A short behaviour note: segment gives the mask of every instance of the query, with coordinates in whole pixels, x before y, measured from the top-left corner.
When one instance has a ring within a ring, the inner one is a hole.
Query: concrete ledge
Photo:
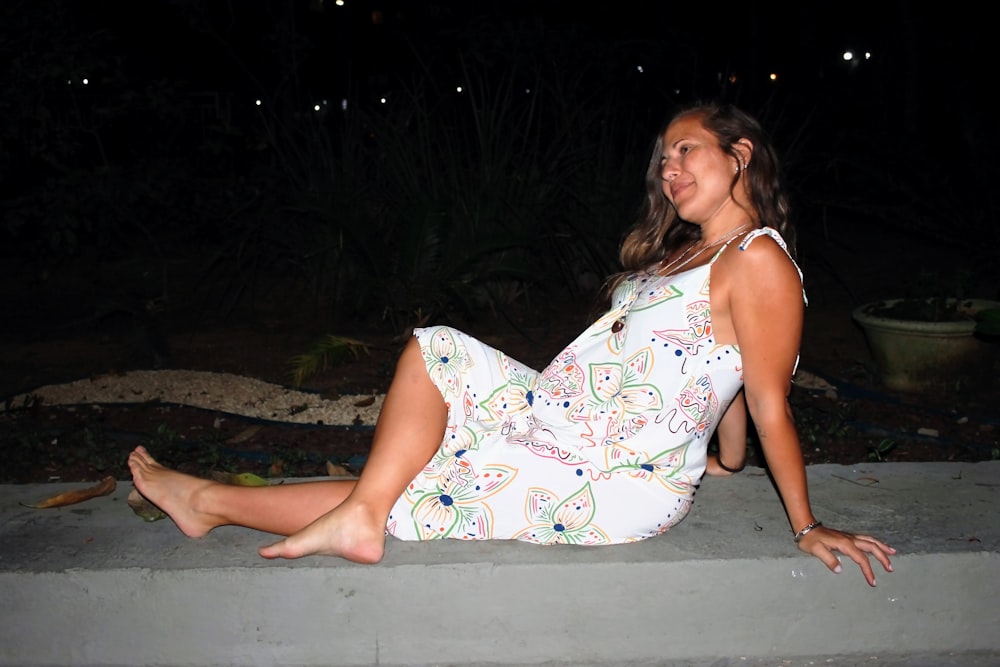
[[[970,464],[874,464],[854,467],[826,465],[809,468],[814,511],[826,524],[879,534],[899,549],[893,574],[878,571],[878,588],[869,588],[851,561],[838,576],[795,549],[773,486],[759,468],[730,479],[705,479],[691,515],[669,534],[634,545],[607,547],[543,547],[507,542],[389,543],[385,560],[375,567],[322,558],[273,563],[256,557],[255,548],[272,536],[237,528],[223,528],[198,541],[184,538],[168,520],[147,524],[134,515],[124,502],[131,485],[123,481],[114,495],[54,511],[20,507],[69,487],[65,485],[0,486],[0,665],[806,665],[819,657],[834,665],[1000,665],[1000,517],[997,512],[1000,462]]]

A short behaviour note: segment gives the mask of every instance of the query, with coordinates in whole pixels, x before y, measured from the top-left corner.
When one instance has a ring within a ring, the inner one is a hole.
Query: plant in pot
[[[939,280],[937,274],[925,273],[919,276],[912,294],[906,297],[878,300],[858,306],[852,313],[853,319],[862,327],[882,384],[892,390],[921,393],[977,387],[995,381],[1000,355],[1000,300],[964,297],[969,275],[960,272],[952,282]]]

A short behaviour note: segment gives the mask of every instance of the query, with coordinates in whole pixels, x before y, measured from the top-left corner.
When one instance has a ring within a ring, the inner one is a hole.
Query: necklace
[[[659,273],[664,276],[679,272],[684,267],[709,249],[731,240],[742,234],[741,230],[747,227],[748,223],[744,223],[727,234],[713,242],[705,245],[692,255],[685,260],[689,252],[697,245],[697,241],[693,243],[676,258],[661,268]]]
[[[694,242],[688,247],[674,260],[662,267],[658,273],[663,276],[667,276],[678,271],[709,249],[731,240],[745,233],[750,230],[742,231],[747,227],[748,223],[744,223],[727,234],[713,242],[704,246],[685,260],[690,251],[697,245],[698,241]],[[618,334],[624,329],[626,321],[627,313],[617,318],[612,324],[611,329],[612,334]]]

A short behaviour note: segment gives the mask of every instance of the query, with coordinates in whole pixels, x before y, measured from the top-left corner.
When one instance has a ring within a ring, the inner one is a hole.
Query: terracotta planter
[[[1000,302],[980,299],[949,300],[969,319],[936,322],[907,320],[880,315],[879,311],[898,303],[901,298],[868,303],[857,307],[852,314],[853,318],[863,329],[882,383],[890,389],[905,392],[923,392],[944,391],[981,386],[986,382],[996,382],[997,363],[1000,358],[1000,343],[983,339],[975,334],[976,323],[973,318],[978,311],[1000,307]]]

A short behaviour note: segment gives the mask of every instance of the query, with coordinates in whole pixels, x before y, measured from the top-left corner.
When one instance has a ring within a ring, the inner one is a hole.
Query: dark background
[[[759,117],[779,147],[798,231],[798,256],[808,296],[800,369],[837,385],[834,392],[800,377],[790,395],[808,462],[851,463],[864,460],[980,460],[997,457],[997,386],[907,398],[882,388],[851,310],[867,300],[931,294],[1000,298],[994,36],[986,9],[960,2],[932,6],[908,2],[696,3],[618,1],[611,3],[346,0],[343,7],[327,0],[9,0],[0,6],[0,395],[8,400],[0,435],[6,481],[95,479],[111,471],[123,480],[125,453],[144,441],[173,464],[217,465],[218,416],[192,408],[149,404],[94,410],[11,403],[11,397],[50,384],[150,367],[222,371],[289,385],[294,370],[314,370],[305,388],[330,395],[384,391],[409,328],[429,322],[454,324],[539,369],[585,325],[602,278],[615,270],[618,243],[637,213],[651,141],[673,109],[701,98],[734,102]],[[297,433],[275,423],[239,447],[304,462],[365,451],[368,439],[346,431]],[[325,334],[355,337],[370,345],[369,353],[322,368]]]
[[[701,99],[732,101],[761,117],[781,150],[800,231],[802,261],[826,262],[822,247],[844,234],[871,233],[871,243],[922,244],[931,249],[913,282],[930,281],[976,296],[997,297],[997,133],[991,109],[995,76],[987,14],[970,3],[951,3],[944,10],[911,2],[695,3],[618,1],[588,8],[577,2],[444,2],[291,0],[203,1],[40,0],[3,3],[0,16],[1,124],[0,129],[0,259],[8,292],[7,335],[33,337],[55,328],[92,327],[125,316],[148,332],[151,364],[167,354],[157,323],[175,313],[191,318],[229,317],[279,306],[291,307],[340,332],[365,324],[401,331],[428,319],[474,320],[485,312],[516,322],[533,294],[587,296],[615,264],[616,245],[635,214],[649,141],[675,106]]]

